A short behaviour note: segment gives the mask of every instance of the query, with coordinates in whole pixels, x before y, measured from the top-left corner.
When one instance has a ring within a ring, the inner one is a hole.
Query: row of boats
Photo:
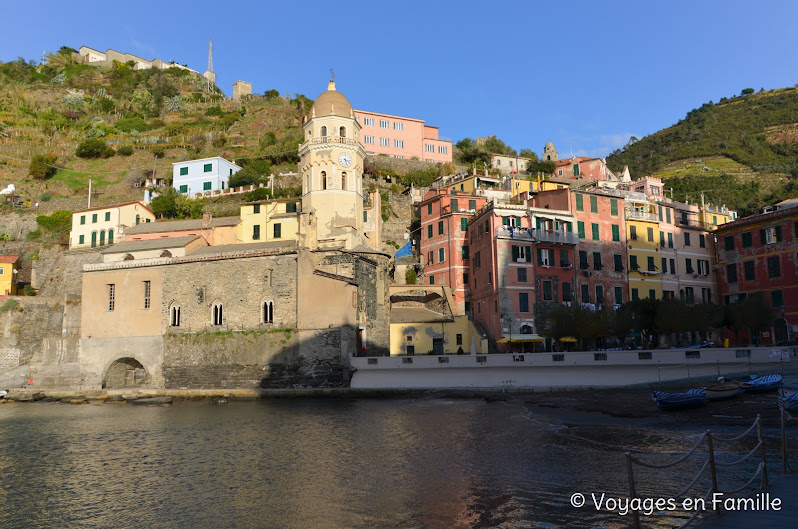
[[[657,407],[664,410],[681,409],[701,406],[711,401],[730,399],[742,393],[763,393],[775,391],[780,391],[779,398],[779,408],[788,411],[798,411],[798,390],[781,389],[783,377],[779,374],[761,376],[751,375],[735,380],[725,381],[722,377],[718,383],[701,388],[690,389],[685,393],[672,393],[652,390],[652,398]]]

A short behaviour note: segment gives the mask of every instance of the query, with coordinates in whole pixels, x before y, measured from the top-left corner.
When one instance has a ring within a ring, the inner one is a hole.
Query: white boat
[[[739,381],[729,381],[708,386],[703,388],[706,398],[711,401],[714,400],[722,400],[731,398],[742,392],[743,383]]]
[[[7,394],[7,391],[4,390],[0,390],[0,398],[4,398]]]

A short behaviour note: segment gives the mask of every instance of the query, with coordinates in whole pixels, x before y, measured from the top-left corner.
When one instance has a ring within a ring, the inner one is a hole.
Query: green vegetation
[[[71,228],[72,216],[70,211],[62,210],[54,211],[50,216],[45,215],[37,216],[36,221],[40,228],[34,231],[28,233],[29,240],[37,240],[41,239],[45,242],[62,243],[67,243],[69,233]]]
[[[133,147],[128,145],[126,146],[122,146],[117,149],[117,153],[121,156],[129,156],[133,154]]]
[[[414,268],[413,267],[409,267],[406,271],[405,276],[406,284],[413,285],[417,283],[417,274]]]
[[[201,200],[195,199],[191,199],[183,195],[173,188],[169,187],[158,196],[152,199],[150,204],[150,208],[155,214],[161,218],[170,219],[196,219],[202,217],[203,208]]]
[[[107,158],[111,156],[116,152],[113,149],[106,145],[105,141],[98,138],[96,139],[89,139],[84,141],[79,144],[76,150],[76,156],[83,158],[101,158],[99,157]]]
[[[268,177],[272,171],[272,167],[268,160],[262,159],[246,159],[242,161],[242,170],[230,177],[229,182],[229,187],[236,187],[263,183],[267,183]]]
[[[4,313],[19,307],[19,302],[13,298],[9,298],[0,305],[0,313]]]
[[[27,284],[23,287],[23,291],[26,297],[27,296],[36,296],[38,291],[29,284]]]
[[[52,177],[57,172],[57,168],[54,165],[57,160],[57,156],[53,154],[37,154],[32,157],[29,167],[29,175],[36,179],[43,180]]]

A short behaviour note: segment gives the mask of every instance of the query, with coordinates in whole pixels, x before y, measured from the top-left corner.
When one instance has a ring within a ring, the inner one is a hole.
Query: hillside
[[[766,203],[797,195],[795,180],[798,175],[798,88],[786,88],[721,99],[718,103],[709,102],[687,113],[686,117],[674,125],[643,138],[612,153],[606,160],[613,170],[621,170],[626,164],[635,177],[650,175],[662,178],[667,188],[673,187],[674,197],[683,201],[688,196],[694,201],[703,190],[711,203],[724,203],[745,213],[754,211]]]

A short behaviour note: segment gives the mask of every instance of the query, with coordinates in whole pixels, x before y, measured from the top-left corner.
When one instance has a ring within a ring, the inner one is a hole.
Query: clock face
[[[347,153],[341,153],[339,156],[338,160],[340,165],[344,167],[349,167],[352,163],[352,157]]]

